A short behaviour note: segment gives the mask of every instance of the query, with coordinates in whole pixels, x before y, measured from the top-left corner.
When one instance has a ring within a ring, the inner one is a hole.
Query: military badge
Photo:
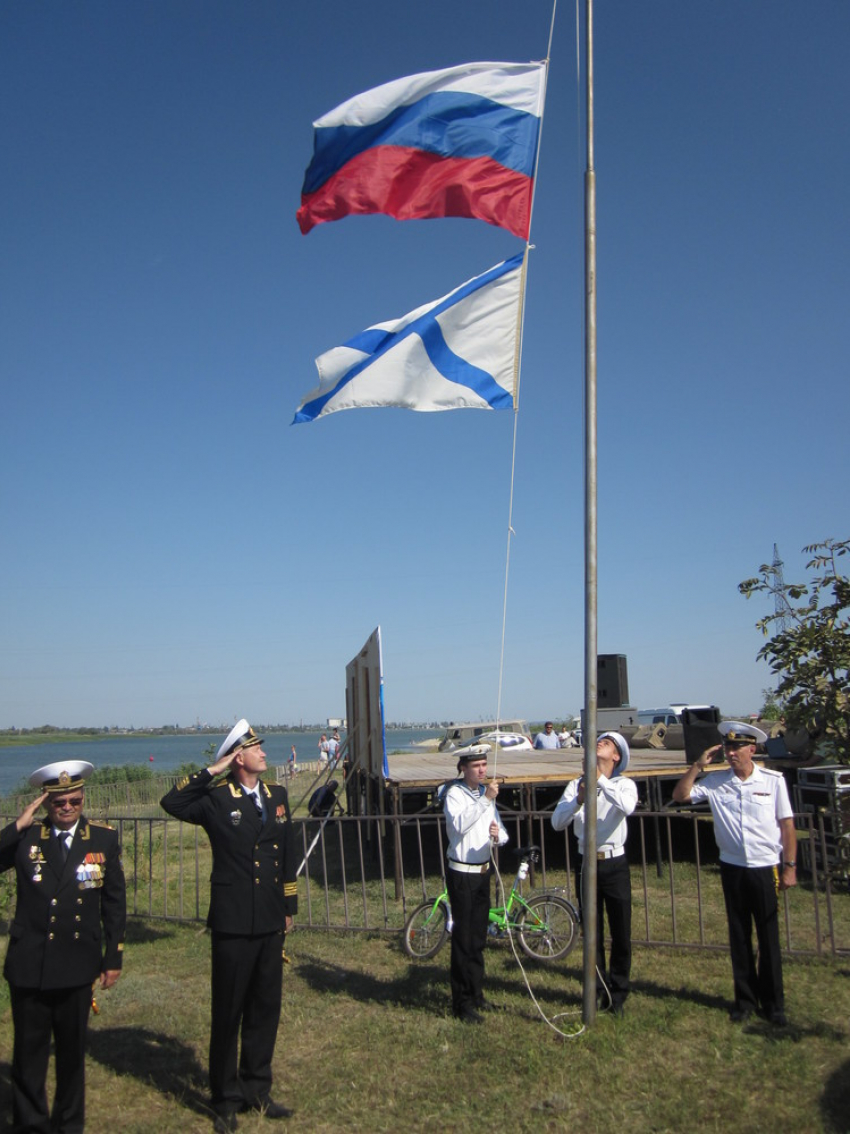
[[[98,862],[88,860],[99,857],[103,859],[103,855],[87,855],[85,860],[76,867],[76,875],[78,888],[83,890],[101,888],[104,882],[102,865]]]
[[[42,847],[38,843],[29,847],[28,857],[32,865],[32,875],[31,880],[35,883],[40,883],[42,880],[42,869],[46,861],[44,855]]]
[[[238,826],[242,818],[242,814],[240,810],[235,810],[230,813],[231,822],[233,826]]]
[[[277,807],[275,815],[275,819],[277,823],[285,823],[287,820],[285,806],[282,804]]]

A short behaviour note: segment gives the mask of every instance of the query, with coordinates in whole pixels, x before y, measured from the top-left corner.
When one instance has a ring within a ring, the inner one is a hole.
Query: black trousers
[[[490,903],[490,873],[465,873],[448,868],[446,878],[453,923],[451,942],[451,957],[450,976],[453,1012],[459,1015],[483,1003],[484,951],[487,937]]]
[[[9,985],[14,1031],[12,1070],[13,1130],[19,1134],[83,1134],[85,1119],[85,1054],[88,1019],[91,1005],[91,982],[77,987],[45,991]],[[48,1111],[46,1084],[51,1038],[55,1041],[56,1090],[52,1111]]]
[[[631,881],[627,855],[597,861],[597,995],[603,995],[606,983],[610,993],[613,1008],[622,1005],[629,993],[631,958]],[[579,864],[576,870],[576,890],[581,908],[583,889],[582,884],[583,856],[579,856]],[[610,963],[606,970],[605,955],[605,917],[606,913],[611,937]]]
[[[760,1006],[766,1014],[784,1011],[784,996],[779,928],[776,867],[740,867],[720,862],[721,878],[727,916],[736,1008],[755,1010]],[[752,936],[754,926],[758,945],[758,965],[753,951]]]
[[[257,936],[232,935],[212,932],[212,1008],[209,1062],[209,1073],[213,1108],[218,1112],[236,1111],[245,1103],[250,1105],[269,1098],[272,1079],[271,1067],[281,1010],[282,978],[284,933],[279,932]]]

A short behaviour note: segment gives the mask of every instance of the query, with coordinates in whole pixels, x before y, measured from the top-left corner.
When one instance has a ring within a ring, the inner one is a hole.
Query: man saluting
[[[125,886],[118,835],[112,828],[88,821],[83,814],[85,780],[94,769],[89,762],[72,761],[47,765],[33,773],[29,782],[43,793],[0,833],[0,870],[16,869],[18,898],[3,972],[9,984],[14,1031],[12,1074],[13,1130],[78,1134],[85,1129],[85,1049],[93,983],[99,979],[101,988],[109,988],[120,978],[126,917]],[[55,1040],[56,1090],[52,1111],[48,1111],[46,1083],[51,1037]],[[40,804],[47,803],[44,822],[34,822]]]
[[[271,1099],[272,1061],[281,1008],[284,938],[297,910],[296,864],[288,796],[284,787],[264,784],[259,776],[268,768],[261,741],[244,718],[236,724],[218,750],[214,764],[177,784],[160,802],[166,813],[204,828],[210,840],[213,857],[210,904],[207,923],[212,932],[212,1009],[209,1068],[215,1131],[236,1131],[238,1113],[246,1108],[260,1111],[268,1118],[287,1118],[293,1111]],[[227,778],[213,785],[216,776],[228,771]],[[241,1053],[236,1061],[241,1029]]]

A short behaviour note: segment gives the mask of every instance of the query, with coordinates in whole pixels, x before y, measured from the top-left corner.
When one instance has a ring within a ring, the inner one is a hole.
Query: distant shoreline
[[[62,743],[80,743],[193,736],[198,737],[217,737],[226,735],[229,727],[225,725],[220,727],[206,726],[202,728],[170,729],[144,729],[128,731],[123,729],[80,731],[69,729],[51,728],[44,732],[36,730],[0,731],[0,748],[19,748],[36,745]],[[266,735],[284,734],[293,735],[298,734],[313,735],[328,731],[328,726],[321,724],[296,726],[280,725],[273,726],[263,725],[257,728]],[[442,726],[391,724],[385,726],[386,732],[435,729]]]

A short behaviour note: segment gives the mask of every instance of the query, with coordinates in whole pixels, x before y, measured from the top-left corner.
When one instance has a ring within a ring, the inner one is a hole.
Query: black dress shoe
[[[272,1119],[283,1119],[291,1117],[294,1113],[293,1109],[276,1102],[269,1097],[256,1100],[250,1104],[250,1109],[260,1112],[265,1118]]]
[[[747,1007],[737,1007],[730,1010],[729,1017],[732,1022],[743,1023],[749,1020],[753,1014],[751,1008]]]
[[[235,1111],[225,1111],[216,1114],[213,1127],[215,1134],[229,1134],[237,1130],[237,1119]]]
[[[788,1025],[788,1020],[786,1015],[782,1010],[773,1009],[769,1015],[769,1020],[771,1024],[775,1026],[784,1027]]]
[[[484,1020],[483,1016],[477,1011],[471,1008],[467,1008],[460,1011],[454,1011],[454,1017],[468,1024],[482,1024]]]

